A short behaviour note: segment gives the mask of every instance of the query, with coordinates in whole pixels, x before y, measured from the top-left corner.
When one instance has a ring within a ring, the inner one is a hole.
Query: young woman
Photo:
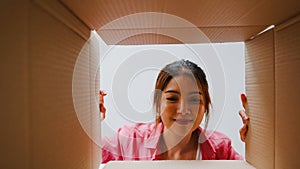
[[[231,141],[228,137],[221,133],[216,131],[212,132],[206,131],[206,127],[203,129],[199,127],[205,114],[205,126],[207,126],[211,103],[206,76],[201,68],[192,62],[185,60],[179,60],[165,66],[160,72],[156,81],[154,97],[154,105],[156,113],[156,122],[152,123],[140,123],[132,125],[127,125],[119,129],[113,137],[103,139],[102,146],[102,164],[112,160],[202,160],[239,160],[244,159],[231,147]],[[240,132],[242,142],[245,140],[249,119],[240,112],[244,125]],[[100,90],[100,112],[105,114],[106,110],[104,106],[103,96],[107,95]],[[242,95],[242,100],[245,110],[247,105],[245,95]]]

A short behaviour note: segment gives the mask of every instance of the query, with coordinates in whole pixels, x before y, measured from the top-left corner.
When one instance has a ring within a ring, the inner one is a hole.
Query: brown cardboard
[[[300,20],[299,15],[275,27],[274,34],[272,30],[262,34],[254,39],[246,42],[246,83],[247,93],[249,97],[250,115],[251,121],[249,131],[250,136],[247,140],[246,149],[246,158],[249,163],[258,168],[299,168],[300,164],[297,158],[300,148],[297,143],[300,141],[299,130],[299,124],[296,120],[300,117],[297,109],[299,90],[299,70],[300,64],[299,41]]]
[[[300,88],[299,90],[300,82],[300,52],[299,48],[300,42],[300,17],[298,16],[295,22],[285,26],[284,28],[275,31],[275,87],[276,85],[275,94],[275,114],[276,122],[275,129],[275,169],[286,168],[300,168],[300,163],[298,157],[299,157],[300,145],[299,147],[300,137],[299,131],[300,127],[300,123],[297,121],[300,117],[299,110],[298,111]]]
[[[0,72],[0,119],[0,131],[1,135],[0,144],[1,147],[0,164],[3,168],[20,168],[29,169],[29,134],[29,120],[30,118],[28,101],[29,91],[29,76],[28,67],[29,69],[28,60],[28,26],[29,24],[27,19],[29,15],[28,2],[26,1],[22,1],[17,4],[8,2],[4,5],[0,4],[1,32],[1,42],[0,47],[1,51]]]
[[[91,168],[92,155],[91,150],[92,143],[80,126],[73,106],[72,95],[72,79],[75,62],[80,51],[85,42],[83,39],[62,23],[43,10],[36,3],[30,3],[30,19],[29,36],[30,38],[28,51],[29,55],[30,89],[29,103],[30,111],[30,155],[31,161],[30,168]]]
[[[88,1],[72,0],[61,0],[67,6],[92,29],[98,30],[100,28],[104,25],[114,20],[127,15],[140,12],[160,12],[169,13],[183,18],[193,23],[199,27],[211,27],[234,26],[252,26],[277,24],[295,15],[299,12],[299,2],[295,0],[279,1],[281,0],[268,0],[262,1],[258,0],[250,1],[239,1],[233,0],[221,1],[217,0],[203,1],[191,0],[184,3],[180,0],[165,1],[157,0],[146,0],[142,1],[128,0],[125,1],[121,0],[109,1],[111,0],[92,0]]]
[[[49,13],[54,17],[56,18],[68,27],[79,35],[86,40],[88,40],[90,33],[90,29],[80,20],[74,15],[71,13],[69,9],[65,7],[62,3],[58,1],[48,0],[34,0],[35,4],[36,3],[43,9]]]
[[[80,0],[62,0],[62,2],[84,22],[92,29],[102,31],[103,39],[107,44],[116,44],[116,41],[124,40],[123,36],[127,36],[137,28],[144,28],[167,29],[168,32],[178,28],[178,26],[166,27],[162,24],[158,25],[157,24],[151,25],[153,22],[153,18],[144,18],[144,22],[138,22],[135,20],[125,22],[120,25],[103,30],[103,26],[121,17],[142,12],[160,12],[178,16],[192,23],[198,28],[204,31],[211,40],[211,42],[223,42],[244,41],[255,35],[272,24],[276,25],[293,16],[299,13],[299,2],[296,0],[288,0],[284,1],[276,0],[268,0],[262,1],[258,0],[252,1],[238,1],[234,0],[226,1],[213,0],[207,1],[202,1],[192,0],[184,3],[180,0],[165,1],[155,0],[146,0],[142,1],[128,0],[127,1],[119,0],[114,1],[106,0],[78,1]],[[138,39],[141,45],[147,43],[143,36],[139,36],[140,40],[136,37],[132,40],[123,41],[122,44],[136,44]],[[152,43],[176,43],[176,41],[169,41],[162,37],[162,39]],[[192,35],[186,43],[201,43],[202,41],[195,42]],[[185,34],[189,34],[189,28],[182,30]],[[108,36],[103,34],[108,32]],[[123,29],[125,27],[128,29]]]
[[[100,161],[94,159],[101,159],[98,146],[93,143],[82,129],[77,118],[72,101],[72,80],[74,64],[82,47],[86,42],[83,37],[68,27],[34,2],[25,0],[18,3],[9,1],[1,2],[1,16],[2,20],[1,57],[1,116],[0,120],[1,130],[1,168],[22,168],[26,169],[55,168],[72,168],[76,169],[87,168],[98,168]],[[79,27],[85,27],[82,23]],[[90,34],[87,30],[84,34]]]
[[[77,114],[75,113],[72,95],[72,80],[75,63],[83,46],[86,42],[83,38],[41,8],[37,4],[32,4],[29,36],[31,37],[29,50],[30,54],[31,94],[30,98],[31,114],[31,157],[32,159],[31,168],[98,168],[101,158],[100,147],[94,144],[93,142],[83,130],[78,120]],[[81,72],[82,81],[91,82],[94,78],[86,75],[93,71],[94,66],[91,67],[92,59]],[[86,105],[89,105],[86,111],[86,117],[89,118],[89,114],[94,111],[90,107],[92,94],[87,95],[81,92],[81,98],[87,100]],[[87,52],[82,52],[87,58],[91,58],[95,49],[91,46]],[[94,86],[83,86],[83,88],[91,92],[95,90]],[[95,133],[100,133],[100,125],[92,126]],[[101,122],[96,118],[90,118],[91,122],[96,121]]]
[[[245,47],[246,87],[246,91],[248,98],[250,112],[249,115],[251,122],[249,126],[248,136],[246,140],[246,158],[249,163],[258,168],[270,169],[274,169],[274,151],[275,145],[274,141],[275,111],[274,103],[275,99],[274,86],[275,88],[274,69],[274,31],[271,30],[250,41],[246,42]]]

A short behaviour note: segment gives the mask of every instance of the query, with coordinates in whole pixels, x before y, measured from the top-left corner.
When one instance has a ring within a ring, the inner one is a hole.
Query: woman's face
[[[192,132],[197,129],[201,122],[203,118],[205,110],[206,110],[204,102],[204,98],[202,90],[199,84],[193,76],[187,75],[179,75],[170,80],[170,81],[162,92],[161,104],[160,106],[161,114],[161,118],[164,125],[167,130],[179,136],[184,136]]]

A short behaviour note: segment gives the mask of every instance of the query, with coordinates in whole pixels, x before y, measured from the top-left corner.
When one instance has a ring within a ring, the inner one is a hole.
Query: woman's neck
[[[187,135],[183,136],[179,136],[169,131],[165,131],[162,136],[166,147],[169,150],[174,149],[179,150],[183,149],[189,145],[191,141],[192,137],[192,133],[188,133]]]
[[[182,159],[182,157],[184,154],[188,154],[193,157],[195,155],[197,148],[198,143],[196,135],[191,132],[184,136],[179,136],[175,134],[170,131],[164,131],[162,135],[161,141],[162,142],[160,143],[164,145],[160,148],[164,148],[161,150],[165,159]]]

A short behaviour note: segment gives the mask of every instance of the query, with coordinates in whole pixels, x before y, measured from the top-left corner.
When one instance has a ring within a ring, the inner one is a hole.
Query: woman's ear
[[[157,112],[156,115],[156,123],[160,123],[161,121],[161,117],[159,112]]]
[[[160,113],[158,112],[156,112],[156,118],[159,117],[160,117]]]

